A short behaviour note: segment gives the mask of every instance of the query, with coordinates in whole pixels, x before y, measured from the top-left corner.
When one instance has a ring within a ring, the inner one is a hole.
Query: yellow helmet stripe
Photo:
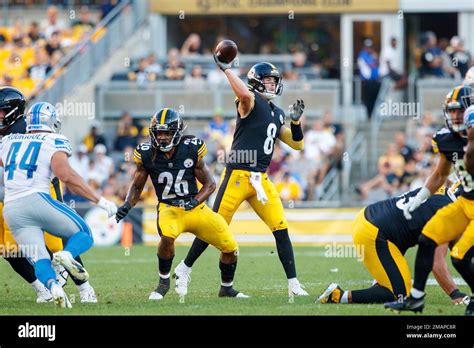
[[[167,115],[168,108],[164,108],[162,112],[162,113],[160,121],[160,125],[163,125],[165,121],[166,113]]]
[[[458,86],[455,90],[452,96],[451,100],[455,101],[456,99],[457,101],[457,97],[460,91],[463,86]]]

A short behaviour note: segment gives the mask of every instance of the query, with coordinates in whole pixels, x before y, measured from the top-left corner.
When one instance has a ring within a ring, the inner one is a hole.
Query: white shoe
[[[56,279],[57,279],[60,286],[63,287],[66,285],[69,274],[65,268],[61,265],[53,265],[53,268],[56,274]]]
[[[98,302],[96,294],[94,288],[90,286],[90,287],[80,290],[80,299],[81,303],[96,303]]]
[[[154,291],[150,294],[149,299],[150,300],[162,300],[164,297],[162,295],[155,291]]]
[[[301,284],[296,280],[295,282],[289,282],[289,286],[288,290],[289,296],[308,296],[309,294],[304,290],[304,286]]]
[[[173,278],[175,278],[176,279],[175,284],[175,289],[176,293],[181,296],[185,296],[187,294],[188,290],[188,284],[190,283],[191,279],[190,275],[192,270],[184,264],[184,263],[183,259],[174,270]]]
[[[53,297],[50,291],[45,287],[41,283],[41,288],[35,289],[37,294],[36,303],[48,303],[53,301]]]
[[[51,285],[51,291],[50,289],[53,299],[54,303],[62,308],[72,308],[72,305],[62,287],[56,282]]]
[[[53,265],[62,265],[65,269],[69,271],[69,273],[79,280],[86,281],[89,279],[89,275],[85,268],[78,262],[74,260],[69,252],[63,251],[58,251],[53,256]]]

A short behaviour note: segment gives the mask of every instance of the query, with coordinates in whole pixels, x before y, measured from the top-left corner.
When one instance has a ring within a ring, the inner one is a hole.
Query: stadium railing
[[[32,100],[46,100],[54,105],[64,99],[65,96],[73,93],[74,89],[90,80],[96,70],[108,59],[112,52],[123,44],[126,38],[134,32],[145,20],[147,16],[147,0],[136,1],[128,0],[121,2],[103,19],[99,22],[94,31],[87,35],[85,39],[74,49],[69,52],[38,86],[33,94]]]

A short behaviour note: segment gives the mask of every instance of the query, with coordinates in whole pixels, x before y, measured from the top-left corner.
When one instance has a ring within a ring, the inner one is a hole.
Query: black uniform
[[[462,186],[461,196],[470,200],[474,200],[474,190],[472,190],[474,178],[467,171],[464,162],[464,155],[465,153],[464,148],[467,144],[467,138],[463,137],[456,132],[451,132],[446,126],[435,133],[433,137],[432,146],[435,153],[440,153],[444,154],[448,161],[454,164],[457,176],[461,180]]]
[[[167,158],[165,154],[159,150],[153,149],[151,143],[143,143],[138,145],[134,153],[136,160],[142,163],[145,169],[149,174],[153,183],[158,200],[164,203],[173,204],[178,200],[182,200],[186,201],[194,197],[198,192],[197,181],[194,172],[195,167],[199,159],[203,157],[207,151],[205,143],[200,139],[190,135],[183,137],[177,146],[175,152],[171,158]]]
[[[238,116],[231,150],[234,154],[243,153],[256,153],[256,166],[252,166],[252,163],[247,163],[234,161],[230,161],[226,166],[230,169],[237,169],[261,172],[266,172],[272,158],[275,142],[285,121],[285,115],[283,110],[272,103],[267,101],[257,93],[255,93],[255,99],[254,108],[247,117],[243,119]]]
[[[412,247],[418,243],[418,238],[422,231],[424,226],[439,209],[453,202],[447,195],[436,194],[432,196],[427,200],[417,209],[412,212],[412,219],[408,220],[404,217],[403,210],[404,206],[408,204],[409,200],[414,198],[421,189],[417,189],[399,196],[372,204],[367,207],[364,212],[366,219],[374,225],[379,228],[379,236],[394,243],[404,254],[408,248]]]

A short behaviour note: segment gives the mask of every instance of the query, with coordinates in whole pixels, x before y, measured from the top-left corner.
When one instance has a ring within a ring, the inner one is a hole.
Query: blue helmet
[[[51,104],[44,102],[38,102],[33,105],[29,110],[26,117],[27,127],[27,132],[36,131],[44,131],[56,133],[59,133],[61,128],[61,120],[60,120],[55,107]]]

